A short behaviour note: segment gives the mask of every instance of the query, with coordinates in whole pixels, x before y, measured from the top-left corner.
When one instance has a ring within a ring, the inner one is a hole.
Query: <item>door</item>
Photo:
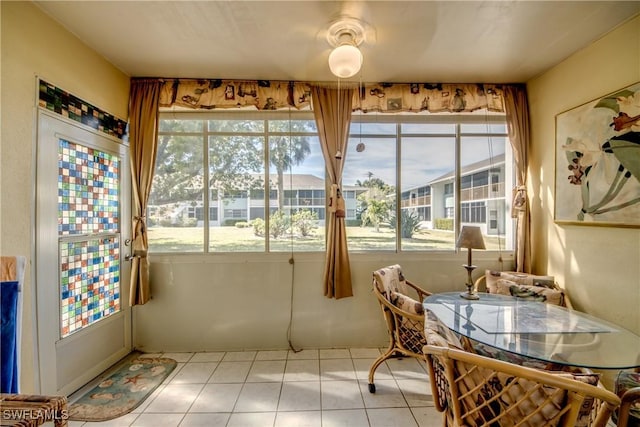
[[[68,395],[81,387],[131,351],[131,310],[128,304],[130,265],[124,260],[130,233],[130,184],[128,146],[118,139],[93,130],[40,108],[38,114],[36,187],[35,278],[37,305],[38,353],[40,393]]]

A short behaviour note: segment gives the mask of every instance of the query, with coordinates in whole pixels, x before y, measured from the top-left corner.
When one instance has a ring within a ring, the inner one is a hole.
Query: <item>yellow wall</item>
[[[528,83],[532,133],[529,181],[532,201],[532,216],[534,271],[554,275],[568,290],[576,308],[609,320],[640,334],[640,229],[554,224],[555,126],[555,118],[557,114],[640,81],[640,15],[626,23]]]
[[[25,255],[31,264],[33,211],[34,173],[35,112],[36,98],[36,77],[40,77],[86,101],[123,119],[127,118],[128,108],[129,77],[94,52],[29,2],[13,2],[1,1],[1,86],[0,251],[3,255]],[[37,391],[35,383],[36,379],[34,346],[37,341],[34,331],[34,291],[28,266],[26,278],[24,297],[21,386],[23,393]]]

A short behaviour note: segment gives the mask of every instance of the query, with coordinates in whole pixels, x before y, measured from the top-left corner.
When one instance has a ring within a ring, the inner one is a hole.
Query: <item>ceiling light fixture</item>
[[[330,26],[327,35],[327,39],[330,45],[334,47],[329,56],[328,61],[330,70],[337,78],[349,78],[354,76],[360,71],[363,60],[363,56],[358,46],[364,41],[364,30],[361,22],[353,18],[342,18]]]

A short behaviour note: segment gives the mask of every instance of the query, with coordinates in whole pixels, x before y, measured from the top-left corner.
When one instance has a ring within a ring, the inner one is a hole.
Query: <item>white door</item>
[[[130,231],[130,184],[128,146],[118,139],[96,131],[43,109],[39,109],[37,133],[35,279],[37,306],[38,352],[40,393],[68,395],[81,387],[131,351],[131,310],[128,304],[130,264],[125,259]]]

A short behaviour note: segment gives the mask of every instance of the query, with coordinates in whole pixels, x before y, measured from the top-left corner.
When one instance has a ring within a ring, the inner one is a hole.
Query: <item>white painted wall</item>
[[[1,88],[0,253],[4,255],[23,255],[27,257],[27,270],[25,278],[23,324],[23,337],[21,349],[21,391],[26,393],[37,392],[34,350],[37,341],[35,333],[35,289],[31,273],[33,232],[32,228],[35,190],[34,172],[36,75],[117,116],[126,119],[128,112],[129,78],[44,14],[29,2],[11,2],[1,1],[0,5],[1,23]]]
[[[533,249],[535,270],[553,275],[567,288],[576,308],[603,318],[640,334],[640,229],[554,224],[555,118],[557,114],[640,81],[640,16],[636,16],[586,48],[576,53],[546,73],[528,82],[532,135],[529,180],[529,189],[532,199],[532,209],[534,245]]]
[[[287,339],[292,293],[292,267],[288,262],[289,254],[243,254],[239,255],[217,255],[151,256],[152,268],[153,298],[147,305],[134,307],[135,346],[145,352],[262,349],[286,349],[289,345]],[[371,290],[373,269],[400,262],[406,278],[433,292],[465,290],[466,272],[462,266],[466,260],[465,252],[458,254],[408,255],[386,254],[351,254],[354,296],[337,300],[324,297],[322,282],[324,254],[294,254],[293,291],[293,306],[291,339],[294,349],[386,346],[388,339],[380,308]],[[496,254],[476,250],[473,262],[480,266],[474,277],[486,268],[499,268]],[[512,254],[504,254],[505,261],[511,266]]]

